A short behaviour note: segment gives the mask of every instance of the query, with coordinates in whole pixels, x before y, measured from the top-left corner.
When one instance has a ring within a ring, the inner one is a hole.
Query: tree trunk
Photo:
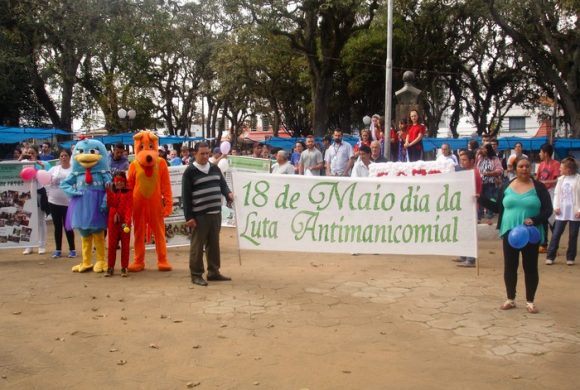
[[[321,72],[320,75],[313,80],[314,84],[315,84],[312,92],[313,112],[312,123],[314,136],[322,136],[326,134],[328,129],[329,113],[329,105],[331,97],[332,85],[332,73],[325,72]]]

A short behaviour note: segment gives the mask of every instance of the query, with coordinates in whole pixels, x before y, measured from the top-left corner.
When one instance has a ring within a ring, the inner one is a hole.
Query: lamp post
[[[390,162],[391,150],[390,136],[391,126],[391,116],[392,94],[392,68],[393,64],[392,57],[392,35],[393,13],[393,0],[388,0],[387,5],[387,49],[385,95],[385,118],[384,141],[384,157]]]
[[[120,109],[119,109],[117,113],[119,118],[122,122],[127,121],[128,126],[128,131],[131,131],[132,123],[136,116],[136,111],[133,109],[129,109],[128,111],[122,108]]]

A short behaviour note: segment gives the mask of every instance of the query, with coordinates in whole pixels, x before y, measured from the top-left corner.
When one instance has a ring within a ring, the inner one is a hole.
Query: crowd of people
[[[577,161],[570,157],[558,162],[553,158],[554,152],[552,145],[544,144],[540,149],[536,172],[532,172],[532,162],[524,152],[521,143],[516,143],[512,152],[498,150],[498,140],[484,135],[480,145],[477,140],[470,140],[465,150],[453,151],[449,144],[442,144],[437,160],[451,161],[458,170],[473,170],[478,201],[478,221],[491,224],[496,214],[499,234],[503,241],[504,271],[507,299],[501,308],[505,310],[514,308],[519,256],[521,251],[526,285],[526,308],[531,313],[539,312],[534,302],[538,281],[538,253],[546,253],[546,265],[555,264],[562,235],[567,226],[569,231],[566,265],[575,265],[578,235],[580,228],[580,178]],[[359,140],[354,146],[344,141],[342,130],[336,129],[318,144],[313,136],[307,136],[304,141],[297,142],[291,151],[271,149],[268,145],[254,143],[248,152],[233,148],[229,154],[276,160],[270,171],[275,174],[291,174],[314,176],[335,176],[368,177],[370,164],[384,162],[384,125],[380,116],[374,115],[368,128],[361,131]],[[33,161],[37,169],[47,170],[52,178],[50,184],[39,189],[39,215],[51,214],[54,225],[55,249],[51,257],[56,258],[63,256],[62,241],[64,231],[69,248],[68,257],[76,257],[74,233],[66,228],[66,219],[68,200],[58,185],[71,171],[71,152],[63,149],[54,155],[48,141],[40,146],[24,144],[14,150],[14,158],[23,161]],[[399,122],[396,130],[392,128],[389,135],[392,161],[413,162],[424,158],[422,140],[426,131],[417,111],[411,110],[408,118]],[[203,143],[209,161],[196,157],[198,150],[183,146],[179,152],[165,147],[159,150],[160,157],[165,158],[169,166],[187,165],[205,169],[208,162],[224,174],[228,171],[228,159],[218,146],[211,149]],[[119,187],[123,191],[123,174],[129,167],[128,151],[121,143],[113,146],[109,158],[110,171],[119,181]],[[540,233],[540,242],[530,242],[522,248],[513,248],[508,239],[511,230],[522,224],[536,227]],[[197,252],[191,257],[197,271],[194,283],[202,285],[200,255],[208,240],[205,236],[196,243]],[[39,217],[39,255],[46,252],[46,219]],[[455,260],[463,267],[474,267],[477,259],[463,256]],[[210,268],[219,269],[219,258],[214,247]],[[122,268],[126,268],[128,253],[123,251]],[[29,247],[22,253],[31,254],[33,249]],[[221,191],[231,197],[230,193],[222,187]],[[109,258],[114,257],[114,251],[109,250]],[[59,160],[51,167],[50,160]],[[188,226],[195,223],[189,217]]]

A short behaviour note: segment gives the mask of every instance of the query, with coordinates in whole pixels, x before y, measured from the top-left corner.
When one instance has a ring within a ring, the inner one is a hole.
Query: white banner
[[[236,216],[239,242],[242,249],[333,253],[358,253],[455,255],[477,257],[476,208],[474,175],[472,171],[463,171],[455,173],[408,177],[356,178],[319,177],[237,172],[233,172]]]
[[[23,168],[33,166],[33,163],[7,162],[2,162],[0,165],[0,248],[9,248],[38,246],[38,215],[36,185],[36,179],[26,183],[20,178],[19,174]]]

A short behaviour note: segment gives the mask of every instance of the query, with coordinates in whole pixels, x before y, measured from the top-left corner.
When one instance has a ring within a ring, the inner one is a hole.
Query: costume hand
[[[186,221],[185,225],[190,228],[193,229],[195,229],[197,225],[197,223],[195,219],[193,218]]]

